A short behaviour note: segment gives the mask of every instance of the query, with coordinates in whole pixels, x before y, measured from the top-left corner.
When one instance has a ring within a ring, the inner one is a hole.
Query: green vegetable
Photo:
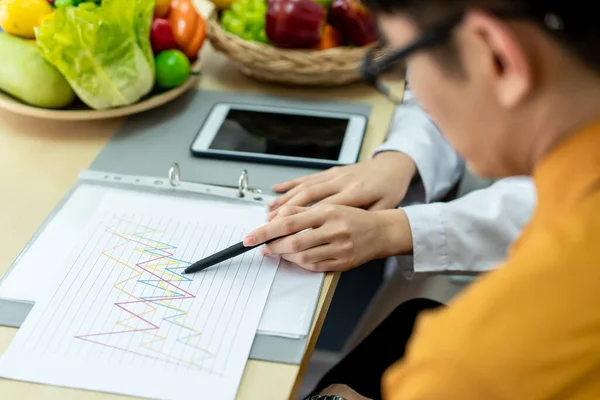
[[[23,102],[36,107],[58,109],[69,105],[75,98],[75,94],[69,84],[59,71],[46,61],[40,54],[35,45],[21,38],[6,33],[0,32],[0,73],[0,89]]]
[[[82,101],[94,109],[105,109],[133,104],[151,91],[154,85],[155,73],[154,58],[150,42],[150,32],[155,0],[103,0],[100,7],[89,1],[77,7],[62,7],[57,9],[53,18],[47,19],[36,31],[37,45],[42,55],[64,75]]]
[[[236,0],[231,7],[223,12],[220,23],[223,29],[233,34],[246,40],[268,43],[267,37],[265,31],[265,25],[267,6],[266,0]]]
[[[156,67],[156,81],[159,87],[166,89],[170,89],[181,85],[187,80],[191,73],[191,65],[187,56],[182,52],[178,50],[168,50],[160,52],[155,61]]]

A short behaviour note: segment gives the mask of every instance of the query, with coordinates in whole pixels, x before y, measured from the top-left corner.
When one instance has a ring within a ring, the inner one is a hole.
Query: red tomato
[[[151,40],[152,48],[155,54],[157,54],[165,50],[177,49],[177,43],[174,37],[173,32],[168,20],[164,18],[155,17],[152,24],[151,33]]]

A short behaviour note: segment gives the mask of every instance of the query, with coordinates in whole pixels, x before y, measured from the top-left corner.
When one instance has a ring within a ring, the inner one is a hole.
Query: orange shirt
[[[600,122],[562,141],[546,156],[534,173],[538,197],[538,206],[530,223],[519,240],[513,247],[505,266],[483,277],[454,300],[447,308],[427,313],[419,320],[405,358],[386,371],[382,383],[385,400],[532,400],[543,399],[600,400]]]

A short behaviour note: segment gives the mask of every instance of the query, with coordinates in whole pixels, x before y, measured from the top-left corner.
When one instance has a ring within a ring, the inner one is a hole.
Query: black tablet
[[[275,164],[322,168],[355,163],[358,159],[366,129],[367,119],[364,115],[294,108],[225,103],[219,103],[214,106],[198,133],[191,146],[191,151],[194,156],[248,161]]]

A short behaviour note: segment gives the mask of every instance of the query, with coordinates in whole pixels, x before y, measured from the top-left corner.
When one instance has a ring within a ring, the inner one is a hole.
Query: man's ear
[[[465,29],[474,33],[488,50],[487,55],[492,59],[484,64],[491,66],[486,73],[491,81],[492,89],[495,93],[500,104],[507,108],[512,108],[527,96],[533,83],[530,59],[517,39],[515,33],[506,22],[491,15],[480,11],[472,11],[466,16],[464,25]]]

